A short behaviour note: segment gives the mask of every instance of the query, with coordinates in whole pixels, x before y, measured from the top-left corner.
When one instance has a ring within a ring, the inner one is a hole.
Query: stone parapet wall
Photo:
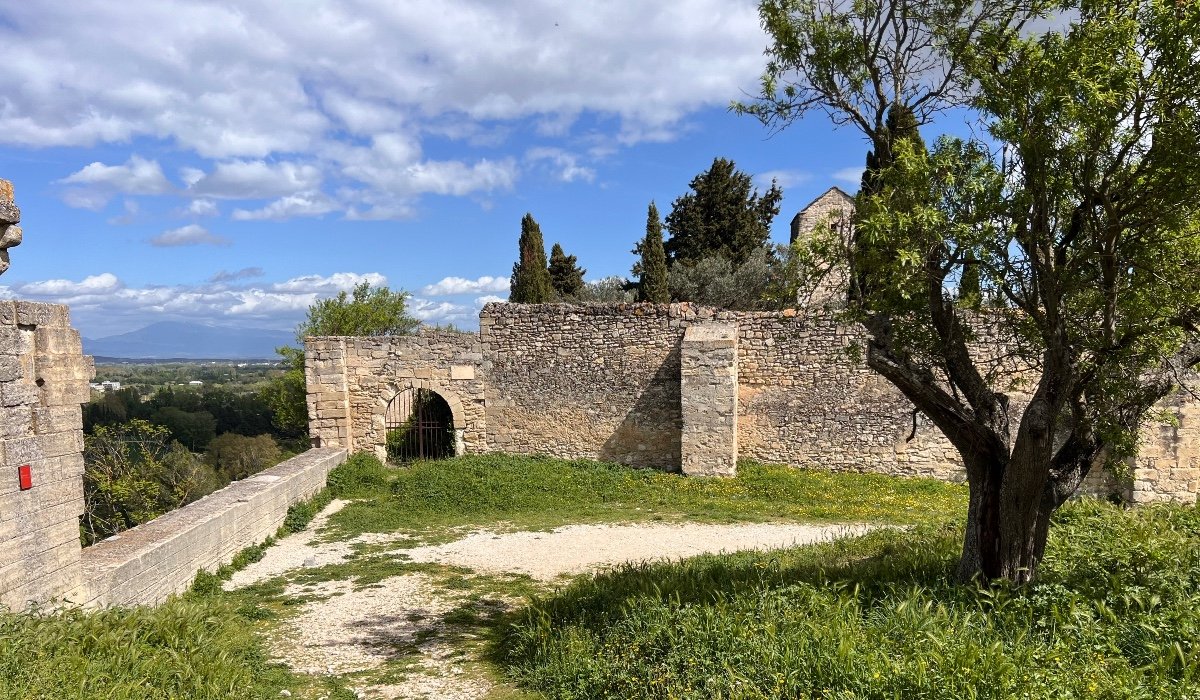
[[[61,598],[80,585],[79,517],[84,510],[82,480],[84,464],[81,405],[90,399],[89,382],[95,374],[91,358],[83,355],[79,334],[71,328],[67,306],[19,301],[0,301],[0,606],[15,610]],[[27,465],[32,487],[22,491],[18,474]]]
[[[313,449],[244,480],[238,481],[197,501],[84,549],[80,567],[82,583],[69,599],[87,607],[147,605],[159,603],[171,595],[187,590],[199,570],[214,571],[247,547],[263,542],[283,524],[289,506],[312,497],[324,488],[330,471],[345,460],[347,452],[341,449]]]

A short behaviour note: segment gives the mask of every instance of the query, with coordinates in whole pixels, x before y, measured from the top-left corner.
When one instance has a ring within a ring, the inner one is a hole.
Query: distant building
[[[827,231],[838,237],[843,251],[835,251],[833,259],[820,261],[824,269],[813,285],[798,290],[797,305],[801,307],[813,307],[836,308],[844,304],[849,279],[842,252],[849,249],[855,205],[854,198],[836,186],[830,188],[800,211],[791,221],[790,244],[811,239],[817,231]]]
[[[90,383],[89,385],[92,390],[103,393],[111,391],[116,391],[121,389],[121,383],[116,381],[106,381],[99,383]]]
[[[188,382],[189,387],[190,386],[202,386],[203,382],[199,380],[193,380]]]

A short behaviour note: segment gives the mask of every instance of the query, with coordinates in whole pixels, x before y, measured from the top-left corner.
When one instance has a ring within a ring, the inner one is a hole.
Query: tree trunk
[[[969,505],[963,548],[957,571],[958,578],[965,582],[976,580],[984,583],[1004,578],[1019,585],[1034,580],[1044,551],[1049,528],[1049,517],[1052,510],[1043,499],[1046,482],[1044,475],[1039,482],[1038,475],[1046,473],[1043,459],[1019,459],[1015,455],[1007,459],[983,459],[976,457],[968,462]]]

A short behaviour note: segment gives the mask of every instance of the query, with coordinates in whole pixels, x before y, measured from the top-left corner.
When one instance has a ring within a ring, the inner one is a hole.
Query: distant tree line
[[[522,219],[518,261],[513,266],[509,301],[518,303],[643,301],[657,303],[686,301],[732,309],[777,309],[795,304],[798,274],[794,252],[789,247],[770,244],[770,226],[780,210],[782,191],[774,180],[764,194],[755,189],[751,176],[737,169],[733,161],[716,157],[709,169],[697,175],[689,184],[689,191],[677,198],[663,221],[654,202],[649,203],[645,233],[632,250],[638,258],[631,270],[633,278],[611,277],[586,284],[575,255],[566,255],[560,243],[555,243],[547,263],[541,229],[530,213]]]

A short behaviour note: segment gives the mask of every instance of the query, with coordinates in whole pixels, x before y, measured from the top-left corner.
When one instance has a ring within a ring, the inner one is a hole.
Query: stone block
[[[450,376],[451,380],[471,380],[475,379],[475,367],[468,365],[453,365],[450,369]]]
[[[64,305],[24,301],[17,300],[15,304],[17,323],[21,325],[40,326],[66,327],[70,325],[68,308]]]

